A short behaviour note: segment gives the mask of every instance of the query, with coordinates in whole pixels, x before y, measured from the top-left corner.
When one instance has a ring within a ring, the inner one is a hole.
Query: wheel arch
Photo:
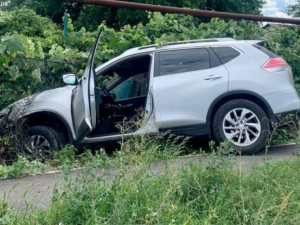
[[[223,105],[229,101],[237,99],[243,99],[248,100],[256,104],[262,108],[267,115],[270,121],[274,121],[275,120],[273,111],[269,103],[261,96],[253,92],[247,91],[233,91],[222,95],[215,99],[208,111],[207,118],[208,123],[212,124],[213,119],[218,109]]]
[[[73,144],[74,142],[73,135],[72,137],[72,132],[66,120],[61,116],[53,112],[47,111],[40,111],[38,112],[34,112],[22,118],[24,121],[25,125],[30,127],[35,126],[42,126],[40,125],[48,126],[63,134],[65,138],[66,143],[68,143]]]

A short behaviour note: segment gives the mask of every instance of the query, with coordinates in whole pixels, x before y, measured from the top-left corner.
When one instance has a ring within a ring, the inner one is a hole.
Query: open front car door
[[[101,31],[98,35],[90,54],[87,63],[83,76],[78,85],[73,91],[72,96],[72,115],[73,125],[76,136],[76,142],[79,142],[94,130],[99,119],[99,111],[98,109],[99,105],[99,101],[100,95],[95,93],[97,93],[95,89],[95,70],[94,61],[96,50],[100,41],[103,32]]]

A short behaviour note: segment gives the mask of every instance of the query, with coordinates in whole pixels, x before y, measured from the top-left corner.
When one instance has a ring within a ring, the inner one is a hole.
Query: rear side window
[[[220,60],[223,64],[227,63],[240,55],[240,53],[236,50],[230,47],[212,47],[213,50],[216,54]]]
[[[159,74],[161,76],[180,73],[202,70],[210,68],[210,60],[208,51],[205,49],[188,49],[184,50],[177,50],[165,52],[160,52]]]
[[[277,58],[278,56],[277,55],[266,48],[260,45],[256,44],[255,44],[252,46],[258,49],[266,54],[271,58]]]

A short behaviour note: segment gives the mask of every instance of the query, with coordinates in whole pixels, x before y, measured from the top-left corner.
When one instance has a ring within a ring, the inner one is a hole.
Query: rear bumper
[[[300,99],[298,94],[297,92],[294,88],[289,90],[274,93],[265,95],[263,96],[265,99],[269,104],[274,114],[270,116],[270,117],[273,127],[282,127],[287,125],[290,126],[296,126],[297,122],[300,118]]]
[[[274,115],[292,114],[296,114],[294,112],[300,111],[300,99],[298,94],[296,90],[294,88],[289,90],[268,94],[263,96],[264,98],[269,104],[272,109]]]

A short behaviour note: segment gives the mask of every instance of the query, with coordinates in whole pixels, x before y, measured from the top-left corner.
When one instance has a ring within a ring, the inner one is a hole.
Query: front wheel
[[[35,159],[39,159],[44,161],[53,158],[54,151],[57,150],[61,150],[63,146],[63,141],[57,131],[50,127],[46,126],[36,126],[29,128],[27,133],[29,137],[28,144],[27,149],[26,147],[27,152],[26,153],[29,158]]]
[[[270,124],[266,114],[260,107],[251,101],[239,99],[240,100],[233,100],[226,103],[218,110],[214,118],[213,123],[213,133],[216,141],[219,143],[226,141],[230,141],[235,149],[239,152],[246,154],[252,154],[261,150],[265,147],[270,133]]]

